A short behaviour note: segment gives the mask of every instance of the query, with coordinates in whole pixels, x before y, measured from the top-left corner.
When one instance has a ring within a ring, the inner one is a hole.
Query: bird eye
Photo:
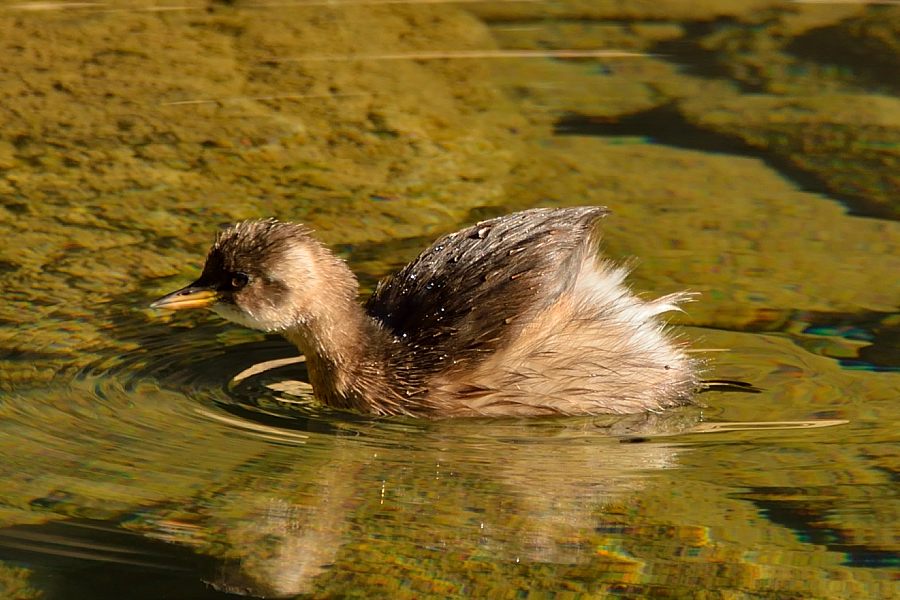
[[[248,283],[250,279],[249,275],[239,272],[232,274],[230,282],[231,289],[234,291],[238,290],[244,287]]]

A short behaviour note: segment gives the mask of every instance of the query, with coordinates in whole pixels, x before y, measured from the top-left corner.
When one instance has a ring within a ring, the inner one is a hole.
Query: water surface
[[[285,597],[587,597],[884,598],[898,593],[898,392],[900,120],[897,7],[862,3],[708,2],[349,2],[7,3],[0,6],[0,280],[0,596],[16,598],[164,598]],[[268,215],[307,222],[353,266],[365,292],[439,234],[516,208],[608,204],[604,251],[622,260],[637,256],[632,284],[647,295],[690,288],[703,294],[679,320],[683,335],[707,351],[713,376],[753,382],[761,394],[704,394],[704,408],[623,419],[380,421],[323,409],[302,386],[304,364],[290,361],[247,374],[258,363],[296,357],[287,343],[198,314],[159,314],[146,307],[153,298],[193,279],[219,223]]]

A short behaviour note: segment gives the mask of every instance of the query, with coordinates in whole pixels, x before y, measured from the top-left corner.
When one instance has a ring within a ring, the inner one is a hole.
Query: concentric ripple
[[[259,425],[294,430],[310,427],[316,430],[331,429],[325,423],[332,415],[313,401],[303,358],[292,345],[275,335],[260,339],[258,334],[237,330],[226,325],[201,324],[195,327],[164,327],[135,324],[129,328],[119,328],[116,333],[139,341],[134,349],[122,354],[102,352],[103,356],[78,370],[72,379],[81,389],[85,385],[100,402],[114,393],[133,395],[155,388],[175,392],[184,398],[183,410],[234,426],[242,421],[256,421],[255,425],[248,422],[242,429],[252,431]]]

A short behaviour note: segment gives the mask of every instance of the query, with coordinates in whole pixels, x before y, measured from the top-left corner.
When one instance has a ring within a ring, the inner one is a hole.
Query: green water
[[[898,594],[898,398],[900,394],[900,177],[900,8],[866,3],[525,1],[519,2],[189,2],[0,3],[0,494],[0,598],[224,598],[239,593],[257,597],[514,598],[884,598]],[[327,411],[281,381],[304,375],[300,364],[233,379],[255,363],[294,356],[293,347],[204,314],[159,314],[146,307],[152,299],[194,279],[218,224],[269,214],[307,223],[353,265],[365,291],[443,232],[518,208],[603,203],[615,212],[605,223],[605,252],[619,259],[638,257],[631,283],[649,295],[689,289],[703,293],[679,319],[684,335],[709,352],[714,376],[752,381],[762,394],[705,394],[705,408],[617,421],[607,419],[410,421],[375,420]],[[832,426],[794,429],[765,426],[782,420]]]

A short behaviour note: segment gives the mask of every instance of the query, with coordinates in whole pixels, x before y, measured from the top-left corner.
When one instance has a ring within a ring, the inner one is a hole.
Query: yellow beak
[[[218,295],[215,290],[205,287],[197,286],[192,284],[186,287],[159,298],[150,305],[151,308],[159,308],[172,310],[176,310],[194,308],[203,308],[211,306],[217,299]]]

